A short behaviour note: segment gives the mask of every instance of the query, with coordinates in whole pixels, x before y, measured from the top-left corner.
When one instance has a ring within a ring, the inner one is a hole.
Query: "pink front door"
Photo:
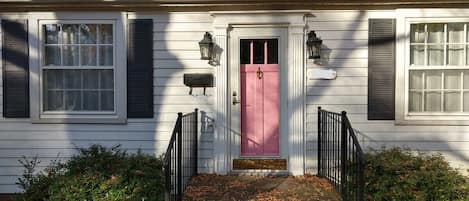
[[[278,39],[258,39],[254,40],[241,40],[240,56],[241,100],[241,154],[247,156],[279,156],[279,80],[278,49]]]

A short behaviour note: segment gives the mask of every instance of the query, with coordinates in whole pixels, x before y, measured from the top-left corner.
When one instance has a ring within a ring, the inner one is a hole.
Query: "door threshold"
[[[249,158],[247,159],[241,158],[239,159],[233,159],[232,164],[232,169],[235,170],[287,170],[287,159],[268,159],[262,158],[264,159],[256,158]]]
[[[283,158],[279,155],[275,156],[269,156],[253,155],[241,155],[240,154],[239,159],[280,159]]]
[[[230,174],[236,175],[249,176],[287,176],[291,174],[286,170],[268,170],[262,169],[264,170],[231,170]]]

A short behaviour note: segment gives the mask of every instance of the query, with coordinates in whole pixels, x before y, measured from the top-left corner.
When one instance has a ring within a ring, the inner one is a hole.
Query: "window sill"
[[[412,126],[416,125],[429,126],[469,126],[469,116],[440,116],[418,115],[412,116],[408,115],[400,118],[396,117],[395,124],[396,125]]]
[[[128,119],[120,117],[116,115],[70,115],[66,116],[60,115],[61,116],[55,115],[41,115],[41,117],[32,119],[31,122],[35,124],[90,124],[126,124]]]

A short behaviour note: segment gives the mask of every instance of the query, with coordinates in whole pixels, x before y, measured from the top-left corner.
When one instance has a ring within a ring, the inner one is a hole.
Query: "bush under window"
[[[440,155],[414,154],[409,150],[398,148],[376,151],[367,154],[367,162],[365,174],[366,185],[365,192],[366,200],[383,201],[469,201],[469,179],[456,170],[450,167],[449,163]]]
[[[25,168],[23,177],[19,179],[18,183],[24,190],[23,194],[18,195],[17,200],[22,201],[41,201],[45,200],[56,201],[138,201],[142,200],[149,201],[158,201],[164,199],[164,184],[163,163],[161,159],[139,152],[134,154],[130,154],[119,149],[119,146],[108,148],[98,145],[92,145],[91,147],[79,149],[79,154],[73,157],[68,161],[64,163],[60,162],[53,162],[49,167],[37,174],[34,173],[35,166],[39,163],[37,159],[20,161]]]

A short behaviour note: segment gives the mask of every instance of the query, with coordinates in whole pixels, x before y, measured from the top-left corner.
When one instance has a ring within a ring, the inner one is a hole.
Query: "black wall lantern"
[[[202,60],[210,60],[212,57],[214,42],[213,44],[212,36],[210,33],[206,32],[203,39],[199,42],[200,51]]]
[[[307,45],[309,57],[309,59],[319,59],[320,57],[321,48],[322,44],[322,40],[316,36],[316,34],[314,31],[310,31],[308,34],[308,38],[306,43]]]

